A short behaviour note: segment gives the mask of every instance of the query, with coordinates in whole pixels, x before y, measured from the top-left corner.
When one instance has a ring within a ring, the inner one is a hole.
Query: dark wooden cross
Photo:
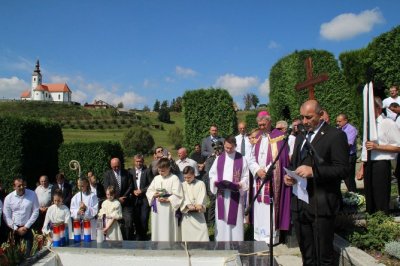
[[[298,91],[308,88],[309,90],[309,100],[311,100],[315,99],[314,92],[314,85],[321,83],[328,80],[329,78],[328,74],[324,73],[318,76],[313,76],[313,70],[312,59],[313,58],[309,57],[305,60],[305,63],[307,79],[303,82],[298,83],[295,88]]]

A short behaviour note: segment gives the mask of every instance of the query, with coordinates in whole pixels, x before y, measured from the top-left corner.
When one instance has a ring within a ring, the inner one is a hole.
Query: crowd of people
[[[284,241],[285,235],[293,224],[305,265],[313,265],[317,262],[322,265],[331,265],[333,257],[334,220],[341,207],[341,181],[344,180],[348,190],[353,192],[357,190],[355,178],[364,179],[368,213],[379,211],[389,212],[391,168],[390,162],[395,159],[400,150],[399,107],[398,87],[390,88],[390,97],[382,102],[379,98],[375,99],[375,114],[378,132],[377,141],[364,140],[362,158],[364,162],[364,152],[371,151],[371,157],[355,174],[357,155],[357,129],[349,123],[347,114],[341,113],[336,117],[336,127],[330,125],[329,113],[315,100],[308,100],[301,105],[299,118],[292,121],[291,126],[285,121],[277,121],[274,128],[268,111],[260,111],[257,116],[258,128],[248,131],[245,122],[238,122],[238,136],[220,137],[217,125],[210,125],[210,135],[194,146],[194,151],[189,158],[187,148],[183,147],[177,151],[178,159],[174,160],[171,153],[161,146],[155,147],[153,161],[146,168],[143,156],[138,154],[133,157],[133,168],[127,170],[123,169],[119,158],[111,158],[110,170],[106,171],[100,184],[92,170],[77,181],[78,192],[73,195],[73,188],[61,172],[56,177],[56,183],[51,185],[46,175],[39,177],[39,184],[35,191],[27,189],[22,178],[14,178],[14,191],[5,196],[4,205],[0,202],[5,222],[9,229],[14,231],[16,237],[32,242],[31,228],[36,228],[46,234],[50,232],[53,224],[65,223],[71,231],[71,220],[86,220],[92,223],[92,239],[96,238],[96,223],[101,219],[105,238],[111,240],[148,240],[149,220],[151,215],[151,241],[209,241],[209,226],[215,226],[215,241],[244,241],[244,223],[253,224],[255,241],[269,241],[271,237],[275,243]],[[384,109],[389,110],[387,119],[383,113]],[[399,179],[399,171],[397,167],[395,174]]]

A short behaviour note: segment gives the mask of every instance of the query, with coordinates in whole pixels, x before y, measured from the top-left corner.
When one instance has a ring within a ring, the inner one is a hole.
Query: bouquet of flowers
[[[362,206],[365,202],[365,198],[363,195],[353,192],[346,192],[343,196],[343,202],[345,205],[358,207]]]

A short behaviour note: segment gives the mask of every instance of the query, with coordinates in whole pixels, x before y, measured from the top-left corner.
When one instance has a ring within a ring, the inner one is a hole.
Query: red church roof
[[[30,96],[31,91],[29,90],[22,92],[20,98],[30,98],[31,94]]]
[[[71,93],[71,91],[66,83],[62,84],[44,84],[38,85],[35,89],[35,91],[47,91],[51,93],[52,92],[67,92]]]

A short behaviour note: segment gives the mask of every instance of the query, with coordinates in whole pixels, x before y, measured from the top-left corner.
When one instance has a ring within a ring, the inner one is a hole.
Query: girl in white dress
[[[99,212],[98,216],[101,217],[105,216],[105,226],[103,230],[107,240],[112,240],[121,241],[123,240],[122,235],[118,221],[118,220],[122,219],[122,208],[120,202],[115,198],[115,192],[113,186],[109,186],[106,190],[106,200],[102,203],[102,207]]]
[[[184,200],[181,206],[181,210],[183,217],[181,226],[182,230],[182,241],[209,241],[208,230],[204,214],[206,210],[205,204],[206,194],[206,188],[204,182],[200,180],[195,179],[195,172],[194,168],[190,166],[186,166],[182,172],[184,177],[184,181],[182,184],[184,195]]]

